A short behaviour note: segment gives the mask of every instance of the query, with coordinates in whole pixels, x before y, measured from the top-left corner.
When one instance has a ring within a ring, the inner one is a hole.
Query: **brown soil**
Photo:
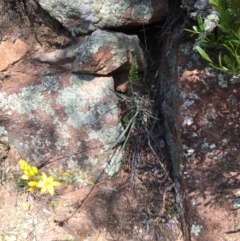
[[[141,114],[134,129],[126,149],[125,160],[122,170],[112,178],[103,175],[100,182],[82,188],[77,184],[63,185],[57,190],[57,194],[52,197],[45,195],[41,196],[36,193],[26,193],[20,181],[21,174],[15,159],[9,152],[9,147],[2,143],[0,153],[0,214],[1,218],[0,229],[0,240],[12,241],[43,240],[47,241],[82,240],[90,240],[94,241],[101,240],[148,240],[181,241],[182,237],[174,194],[174,189],[169,174],[169,160],[164,142],[164,132],[161,123],[153,119],[149,120],[145,115]],[[1,76],[1,81],[8,81],[8,76],[13,76],[20,81],[24,81],[21,76],[35,72],[31,63],[32,55],[40,51],[49,51],[56,48],[62,48],[70,43],[70,35],[60,24],[52,20],[48,14],[41,10],[35,1],[13,0],[0,2],[0,37],[2,41],[14,41],[19,38],[29,45],[29,50],[25,58],[4,71]],[[152,115],[157,114],[151,101],[149,108],[152,108]],[[151,91],[156,94],[158,90],[151,87]],[[148,101],[150,95],[141,97]],[[41,65],[36,63],[35,68]],[[139,96],[141,91],[137,90]]]

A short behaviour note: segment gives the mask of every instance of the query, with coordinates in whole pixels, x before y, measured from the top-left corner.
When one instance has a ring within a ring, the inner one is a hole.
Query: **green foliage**
[[[19,176],[15,176],[14,178],[16,182],[17,188],[17,190],[23,192],[27,192],[28,188],[28,184],[27,180],[20,179],[19,181]]]
[[[240,0],[208,0],[214,7],[216,11],[216,14],[212,13],[203,21],[201,16],[198,17],[198,26],[193,26],[193,30],[186,30],[194,34],[198,35],[196,50],[198,51],[202,58],[208,61],[210,66],[218,70],[226,72],[235,75],[240,75]]]
[[[4,240],[4,236],[1,232],[0,235],[0,241],[4,241],[5,239]]]
[[[137,60],[135,55],[133,58],[132,56],[132,60],[131,65],[129,71],[129,80],[132,85],[137,85],[139,80],[138,67],[138,65]]]
[[[90,164],[87,169],[82,169],[77,166],[76,169],[77,170],[68,170],[61,173],[60,177],[62,182],[64,182],[68,184],[71,184],[76,181],[83,183],[87,185],[91,185],[94,183],[90,180],[93,179],[93,175],[90,174],[90,170],[93,168],[91,164]],[[53,176],[55,176],[57,177],[58,175],[52,172]]]

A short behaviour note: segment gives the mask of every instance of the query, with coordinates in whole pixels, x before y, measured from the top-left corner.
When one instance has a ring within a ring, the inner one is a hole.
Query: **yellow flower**
[[[21,178],[25,180],[29,180],[33,179],[37,174],[38,176],[38,171],[37,167],[33,166],[34,167],[29,166],[27,167],[25,167],[24,171],[23,169],[24,174]]]
[[[32,166],[31,168],[32,172],[36,175],[38,175],[38,168],[36,166]]]
[[[36,187],[37,187],[41,188],[41,192],[40,193],[42,194],[46,192],[49,192],[52,196],[54,193],[54,188],[55,186],[59,186],[60,184],[60,182],[54,181],[54,177],[52,176],[47,177],[47,176],[43,171],[42,173],[42,180],[38,181]]]
[[[21,159],[19,162],[19,165],[22,170],[24,173],[24,174],[21,178],[25,180],[29,180],[34,178],[32,177],[35,177],[37,174],[38,176],[38,168],[34,166],[30,166],[25,160]]]
[[[28,191],[33,191],[37,189],[37,182],[33,181],[29,182],[28,183],[29,188]]]
[[[20,161],[19,159],[19,165],[22,170],[24,170],[29,167],[29,165],[25,160],[21,159]]]

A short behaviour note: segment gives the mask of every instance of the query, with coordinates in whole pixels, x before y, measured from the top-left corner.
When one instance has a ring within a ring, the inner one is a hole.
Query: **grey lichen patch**
[[[184,111],[185,110],[190,106],[194,104],[194,100],[186,100],[181,107]]]
[[[195,150],[193,148],[189,148],[187,151],[188,156],[191,156],[194,152]]]
[[[44,151],[45,155],[47,151],[48,152],[51,153],[51,149],[48,147],[52,144],[51,143],[47,138],[43,138],[44,134],[45,134],[44,127],[40,128],[35,132],[34,133],[33,131],[31,135],[19,136],[17,146],[16,144],[18,153],[22,156],[27,156],[24,158],[28,161],[34,161],[37,163],[42,160],[43,156],[42,154]],[[10,143],[14,143],[12,139]]]
[[[200,56],[198,53],[193,53],[192,58],[194,60],[199,62]]]
[[[5,95],[6,97],[6,93],[4,92],[1,93],[0,91],[0,110],[5,111],[8,107],[7,101]]]
[[[240,83],[240,76],[233,76],[230,80],[230,82],[231,84]]]
[[[209,121],[206,121],[205,124],[208,128],[212,128],[213,127],[213,123]]]
[[[29,153],[30,150],[32,146],[30,142],[27,140],[23,141],[20,141],[19,144],[18,148],[17,146],[18,152],[21,156],[22,156],[27,153]],[[36,160],[31,157],[33,156],[28,155],[24,158],[27,161],[35,160],[34,161]],[[35,155],[34,153],[33,155]]]
[[[42,96],[44,92],[47,96],[53,92],[56,92],[59,88],[59,83],[62,79],[60,77],[52,76],[46,76],[41,82],[41,84],[35,85],[31,85],[22,89],[20,93],[16,94],[12,94],[8,96],[3,92],[0,93],[0,110],[4,111],[9,110],[7,114],[11,115],[13,111],[20,113],[18,114],[23,114],[28,115],[29,119],[33,120],[36,116],[35,113],[39,110],[44,111],[48,115],[54,115],[54,111],[46,97]]]
[[[187,94],[184,92],[180,92],[180,96],[184,99],[187,98]]]
[[[68,117],[67,122],[70,125],[77,129],[81,129],[84,125],[93,125],[97,124],[97,121],[95,117],[95,113],[94,109],[91,108],[91,100],[86,97],[86,95],[81,93],[77,84],[76,84],[71,87],[68,87],[64,89],[59,91],[59,95],[57,101],[57,103],[64,107],[65,107],[65,111]],[[88,105],[88,109],[85,114],[81,111]]]
[[[49,95],[52,92],[56,92],[59,88],[59,83],[61,80],[61,78],[60,77],[53,76],[49,76],[45,77],[42,81],[42,84],[38,86],[40,91],[44,91],[48,90]]]
[[[42,76],[45,76],[51,74],[51,73],[50,69],[44,69],[41,73]]]
[[[192,135],[193,138],[197,138],[198,136],[199,135],[195,132],[193,132]]]
[[[208,77],[214,77],[214,79],[218,77],[219,73],[217,73],[215,69],[211,67],[210,68],[209,66],[205,68],[205,72]]]
[[[58,91],[58,86],[60,79],[53,77],[48,77],[48,76],[43,79],[41,84],[37,85],[31,85],[22,89],[20,93],[16,94],[12,94],[8,96],[3,92],[0,93],[0,110],[4,111],[8,110],[9,115],[13,111],[17,112],[20,114],[28,115],[29,119],[34,120],[36,116],[36,112],[39,110],[44,111],[48,115],[54,115],[54,111],[47,99],[43,96],[43,92],[47,92],[49,95],[53,91]]]
[[[203,10],[205,7],[207,3],[207,0],[197,0],[194,6],[196,8],[200,10]]]
[[[70,132],[68,124],[61,122],[58,117],[54,119],[53,123],[56,127],[57,132],[63,137],[66,139],[72,138],[71,137]]]
[[[184,118],[183,125],[188,125],[189,126],[193,124],[193,118],[189,116],[185,116]]]
[[[74,156],[71,157],[67,160],[66,161],[68,168],[72,170],[79,170],[79,167],[77,163],[74,159]]]
[[[108,115],[116,118],[117,116],[118,111],[117,107],[112,109],[109,109],[109,107],[108,103],[104,103],[106,104],[103,104],[97,107],[97,111],[100,115],[105,117],[106,116]]]
[[[8,142],[7,132],[4,126],[0,126],[0,141],[4,142]]]
[[[218,77],[218,83],[221,88],[227,88],[228,86],[228,80],[229,76],[225,74],[219,74]]]
[[[102,140],[105,144],[105,145],[104,149],[106,150],[111,146],[118,144],[118,142],[124,141],[121,139],[119,139],[121,134],[123,131],[122,125],[119,123],[120,124],[115,124],[117,125],[111,128],[107,127],[108,126],[103,126],[103,128],[101,130],[97,131],[92,130],[94,131],[89,132],[89,140],[92,140],[97,139]]]
[[[210,152],[208,152],[207,155],[211,160],[214,156],[214,153]]]
[[[29,143],[27,140],[25,143],[20,143],[21,146],[23,146],[24,151],[27,152],[30,150]]]
[[[75,75],[70,81],[73,82],[72,87],[68,87],[64,89],[59,91],[59,95],[57,99],[57,103],[64,107],[67,115],[67,123],[77,129],[81,129],[84,126],[93,126],[100,122],[96,117],[96,103],[98,103],[102,97],[102,94],[98,93],[100,92],[109,97],[110,97],[111,87],[112,83],[112,78],[105,79],[105,83],[102,87],[94,88],[93,82],[88,82],[81,79],[82,76]],[[111,101],[110,101],[103,107],[105,112],[107,111],[111,112],[115,106],[112,106]],[[100,111],[102,107],[98,106],[97,107]]]
[[[59,140],[55,142],[56,149],[59,151],[63,151],[62,148],[68,146],[68,142],[64,142],[64,141]]]
[[[193,224],[191,227],[191,233],[195,235],[196,236],[198,236],[200,232],[203,227],[202,226]]]
[[[134,5],[134,7],[132,11],[132,17],[139,20],[140,21],[144,21],[146,19],[151,19],[152,16],[154,12],[153,8],[150,6],[146,6],[146,4],[142,5]]]
[[[235,198],[233,202],[234,209],[236,209],[240,208],[240,198]]]
[[[196,203],[195,199],[191,199],[191,202],[194,207],[196,204]]]
[[[192,51],[192,45],[188,42],[186,43],[184,43],[180,45],[180,52],[181,50],[184,54],[189,55]]]
[[[202,149],[207,149],[209,146],[209,144],[207,143],[203,143],[201,146]]]
[[[185,145],[182,146],[183,150],[185,150],[187,154],[183,154],[186,156],[190,156],[196,151],[194,149]]]
[[[195,99],[195,100],[199,99],[199,96],[195,93],[190,93],[189,96],[190,99]]]
[[[216,148],[216,144],[214,143],[213,143],[209,146],[211,148],[209,149],[213,149]]]
[[[94,9],[89,6],[88,4],[82,3],[79,8],[80,15],[83,20],[87,22],[89,21],[90,22],[98,22],[99,20],[99,18],[97,18],[95,12],[94,14]]]

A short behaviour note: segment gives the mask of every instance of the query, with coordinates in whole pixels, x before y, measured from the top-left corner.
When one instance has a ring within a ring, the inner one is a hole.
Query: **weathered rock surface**
[[[177,47],[172,49],[168,57],[168,63],[164,68],[166,72],[162,74],[163,86],[162,91],[165,96],[165,100],[163,103],[163,109],[166,120],[165,123],[167,138],[174,168],[176,186],[179,191],[179,199],[183,205],[183,224],[185,236],[184,240],[200,241],[239,240],[239,224],[240,214],[237,209],[240,207],[240,187],[239,160],[240,146],[239,142],[240,128],[240,78],[232,78],[224,74],[220,74],[205,66],[197,53],[192,53],[192,45],[189,43],[185,43]]]
[[[107,75],[112,72],[117,70],[120,71],[124,70],[128,70],[132,61],[132,57],[135,56],[138,62],[139,71],[143,71],[145,67],[144,53],[140,45],[138,37],[135,35],[127,35],[122,33],[112,32],[100,30],[97,30],[89,36],[85,37],[79,41],[79,43],[66,49],[62,50],[57,50],[53,52],[49,53],[44,53],[36,55],[35,59],[43,62],[47,62],[53,64],[60,65],[76,73],[86,73],[103,75]]]
[[[122,131],[122,127],[118,117],[117,98],[113,91],[113,79],[110,77],[95,77],[90,75],[52,74],[49,69],[43,69],[42,73],[37,75],[31,75],[23,74],[19,76],[20,81],[14,81],[14,78],[7,82],[0,84],[0,141],[9,143],[12,151],[17,159],[21,157],[29,161],[33,161],[37,164],[47,160],[54,163],[50,165],[59,169],[66,168],[74,169],[88,165],[96,166],[97,170],[101,170],[105,167],[113,154],[112,148],[114,144],[118,139]],[[111,168],[106,169],[111,172]]]
[[[28,48],[26,44],[22,41],[19,39],[17,39],[14,43],[8,42],[7,41],[0,44],[0,71],[6,70],[8,67],[10,65],[20,60],[27,52]]]
[[[72,33],[73,36],[79,33],[86,33],[91,32],[99,28],[109,28],[127,26],[142,26],[143,24],[147,24],[163,20],[167,15],[169,11],[168,0],[101,0],[97,1],[87,0],[76,0],[72,1],[62,0],[38,0],[40,6],[48,12],[51,16],[57,20]]]

